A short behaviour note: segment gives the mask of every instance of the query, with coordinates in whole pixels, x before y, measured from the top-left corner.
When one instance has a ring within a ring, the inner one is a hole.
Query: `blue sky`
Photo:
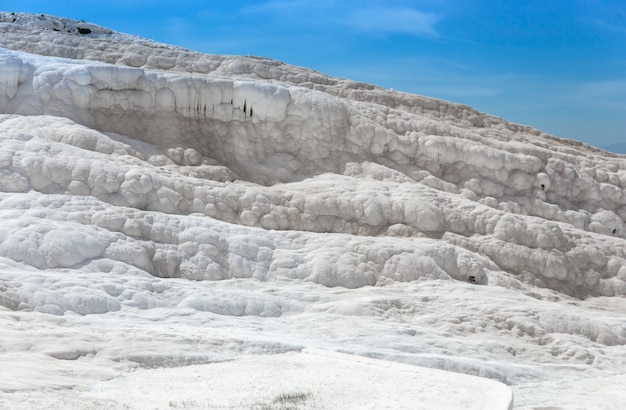
[[[466,104],[511,121],[530,125],[560,137],[576,139],[598,146],[626,142],[626,0],[415,0],[411,1],[393,0],[269,0],[261,1],[132,0],[0,1],[0,10],[51,14],[84,20],[122,31],[208,53],[245,54],[269,57],[336,76]]]

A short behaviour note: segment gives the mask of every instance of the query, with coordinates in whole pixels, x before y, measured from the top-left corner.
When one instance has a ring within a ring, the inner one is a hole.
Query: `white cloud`
[[[438,36],[435,26],[440,18],[438,15],[408,8],[370,8],[368,9],[361,9],[354,11],[349,14],[349,18],[345,21],[346,25],[356,28],[360,30],[387,33],[401,33],[419,36]]]
[[[457,97],[494,97],[499,95],[502,93],[502,89],[494,87],[472,86],[459,85],[461,86],[449,87],[441,87],[438,89],[441,95],[448,95]]]
[[[257,13],[287,14],[298,15],[304,18],[308,16],[306,13],[328,8],[337,7],[337,3],[319,0],[315,1],[301,0],[297,1],[279,0],[275,0],[257,4],[243,8],[242,11],[246,12]]]
[[[573,97],[577,100],[584,103],[596,106],[594,107],[615,110],[626,110],[626,80],[618,80],[614,81],[598,81],[585,83],[575,92]]]
[[[596,19],[592,21],[593,25],[604,30],[615,33],[626,34],[626,27],[599,19]]]
[[[293,1],[277,0],[259,4],[243,9],[244,12],[271,14],[275,17],[287,17],[307,25],[332,24],[372,33],[401,33],[419,36],[438,36],[435,26],[440,19],[438,14],[422,11],[408,7],[393,7],[381,6],[379,2],[355,1],[338,2],[323,0],[313,1],[305,0]]]

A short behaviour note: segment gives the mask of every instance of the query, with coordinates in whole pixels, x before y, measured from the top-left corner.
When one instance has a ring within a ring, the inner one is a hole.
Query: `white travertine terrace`
[[[282,318],[289,325],[300,319],[309,324],[312,340],[325,330],[309,323],[316,314],[356,319],[356,326],[384,336],[379,343],[357,335],[344,351],[494,378],[515,385],[552,377],[538,362],[568,367],[587,366],[594,376],[616,372],[626,364],[626,327],[622,307],[626,307],[626,161],[620,156],[475,111],[467,106],[378,88],[261,58],[205,55],[66,19],[1,12],[0,21],[0,107],[0,307],[61,315],[82,314],[140,315],[132,312],[166,308],[221,315]],[[381,318],[417,327],[393,339]],[[401,338],[421,334],[425,340],[410,346]],[[329,336],[339,343],[341,329]]]

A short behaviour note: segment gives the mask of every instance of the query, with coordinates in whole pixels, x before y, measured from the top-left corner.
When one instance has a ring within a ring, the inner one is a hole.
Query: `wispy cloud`
[[[588,82],[583,84],[573,93],[572,97],[575,101],[592,105],[598,108],[620,111],[626,111],[626,79],[622,80],[610,81],[602,81]]]
[[[494,97],[500,95],[503,89],[492,87],[470,86],[464,85],[459,86],[451,87],[439,87],[438,92],[442,95],[452,95],[457,97],[457,99],[461,98],[474,97]]]
[[[623,25],[615,24],[612,23],[604,20],[598,19],[592,20],[592,24],[597,27],[606,31],[614,33],[626,34],[626,29]]]
[[[320,1],[300,0],[270,0],[272,1],[263,2],[250,6],[245,7],[241,10],[245,13],[262,13],[275,15],[286,15],[293,18],[309,19],[312,16],[308,13],[314,13],[317,18],[317,13],[325,9],[334,8],[342,8],[341,2],[337,3],[332,1],[318,0]]]
[[[400,8],[377,8],[359,9],[351,12],[346,20],[344,20],[345,24],[360,30],[369,32],[388,33],[400,33],[418,36],[437,36],[438,34],[435,27],[441,17],[436,14],[404,7]]]
[[[273,0],[244,8],[242,12],[267,14],[278,19],[290,19],[292,22],[307,26],[312,25],[329,25],[346,28],[369,34],[391,34],[398,33],[419,36],[439,36],[435,25],[441,20],[441,16],[435,13],[423,11],[413,7],[381,6],[381,2],[362,0],[357,2],[352,0],[342,1],[319,0],[315,1],[307,0]]]
[[[540,111],[551,112],[556,110],[577,115],[582,112],[593,112],[599,117],[610,112],[626,112],[626,79],[620,79],[612,81],[561,81],[550,78],[527,78],[524,82],[525,86],[523,90],[517,88],[512,90],[518,100],[514,107],[522,111]]]

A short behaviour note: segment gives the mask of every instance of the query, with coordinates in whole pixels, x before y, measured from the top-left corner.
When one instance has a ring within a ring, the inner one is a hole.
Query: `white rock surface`
[[[93,24],[52,17],[0,12],[0,115],[0,316],[4,337],[0,339],[0,362],[29,364],[16,377],[0,377],[0,407],[18,406],[26,395],[42,398],[32,404],[44,407],[48,389],[69,388],[71,400],[51,395],[47,403],[109,408],[111,397],[86,394],[99,381],[122,377],[138,367],[154,369],[211,363],[265,353],[293,352],[312,347],[486,377],[512,386],[518,405],[553,407],[572,403],[548,393],[557,379],[565,395],[588,378],[594,382],[622,380],[626,363],[626,193],[626,160],[619,156],[486,115],[462,105],[390,91],[261,58],[205,55],[117,33]],[[582,402],[612,408],[619,395],[604,399],[587,389]],[[465,384],[461,376],[450,376],[449,386]],[[473,378],[477,391],[489,384]],[[419,396],[436,407],[437,397]],[[326,409],[328,396],[316,398]]]

